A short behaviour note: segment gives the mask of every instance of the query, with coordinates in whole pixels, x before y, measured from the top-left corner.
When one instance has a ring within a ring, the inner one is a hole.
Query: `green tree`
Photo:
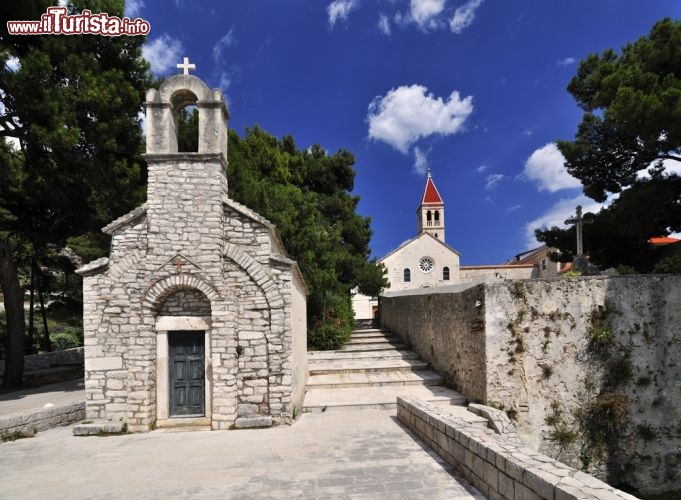
[[[583,226],[584,247],[586,253],[590,255],[593,261],[603,268],[614,267],[622,265],[631,266],[639,272],[649,272],[660,257],[660,250],[647,243],[651,237],[667,234],[671,231],[681,231],[681,204],[679,200],[681,192],[681,177],[674,175],[665,176],[660,174],[648,179],[636,181],[627,189],[622,192],[617,200],[597,214],[588,214],[594,223]],[[568,263],[574,256],[571,250],[575,248],[575,228],[565,229],[554,227],[549,229],[536,231],[537,238],[551,247],[562,249],[562,253],[553,259]]]
[[[0,14],[0,55],[18,60],[19,69],[12,69],[7,65],[0,65],[0,89],[6,116],[17,117],[22,126],[11,132],[20,142],[20,151],[0,150],[0,172],[14,182],[0,184],[0,234],[7,240],[8,236],[18,237],[29,246],[32,260],[39,263],[46,256],[48,245],[64,246],[67,241],[100,253],[105,252],[105,240],[98,235],[100,227],[139,203],[144,197],[145,170],[140,155],[143,143],[138,116],[145,93],[151,82],[148,65],[141,57],[142,37],[111,37],[87,35],[63,36],[10,36],[6,30],[6,21],[12,19],[38,19],[53,2],[46,0],[4,2]],[[122,16],[124,4],[122,0],[71,0],[69,8],[74,14],[86,9]],[[10,386],[21,382],[19,364],[14,368],[6,369],[4,384]],[[8,322],[8,339],[17,339],[24,334]],[[5,295],[6,302],[20,294],[23,305],[23,291],[15,288]],[[16,272],[16,248],[8,254],[13,256],[12,266]],[[5,366],[14,366],[14,360]]]
[[[584,112],[574,141],[558,141],[558,146],[565,157],[567,171],[582,182],[585,194],[597,201],[604,201],[610,193],[622,193],[611,205],[593,217],[594,223],[584,227],[585,249],[601,267],[628,265],[642,272],[650,271],[659,256],[657,250],[647,243],[649,238],[681,230],[681,180],[665,170],[664,161],[681,161],[681,22],[664,19],[654,25],[649,35],[623,47],[620,55],[611,49],[600,54],[591,54],[581,62],[577,73],[567,88]],[[568,249],[574,249],[574,228],[566,230],[555,227],[537,232],[538,239],[564,251],[561,260],[572,258]],[[648,169],[649,178],[639,179],[639,172]]]
[[[619,56],[612,48],[600,54],[591,54],[581,62],[577,74],[568,85],[568,90],[585,112],[574,141],[559,141],[558,146],[565,157],[568,172],[582,181],[586,195],[603,202],[608,192],[616,193],[632,184],[636,179],[637,173],[657,161],[655,170],[663,170],[662,160],[681,161],[681,21],[673,21],[667,18],[655,24],[649,35],[625,46]]]
[[[383,276],[384,270],[370,258],[369,242],[371,237],[370,219],[356,214],[359,197],[350,194],[354,186],[353,154],[342,150],[330,156],[319,144],[304,151],[298,149],[292,136],[285,136],[281,141],[257,127],[247,129],[243,138],[231,130],[229,137],[229,188],[231,197],[257,211],[276,224],[288,252],[298,263],[309,288],[308,307],[309,344],[319,348],[335,348],[349,336],[353,321],[349,291],[357,285],[364,294],[375,295],[388,284]]]

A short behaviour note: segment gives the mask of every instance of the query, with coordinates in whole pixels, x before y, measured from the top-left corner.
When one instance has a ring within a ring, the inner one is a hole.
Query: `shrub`
[[[347,296],[335,295],[329,295],[325,297],[325,303],[322,316],[310,330],[308,333],[308,346],[313,349],[326,350],[336,349],[343,345],[349,338],[353,327],[354,319],[349,293]]]
[[[80,341],[78,337],[70,333],[58,333],[50,336],[50,339],[54,350],[63,350],[81,346]]]
[[[653,269],[653,273],[660,273],[681,274],[681,255],[673,255],[662,259],[655,265]]]

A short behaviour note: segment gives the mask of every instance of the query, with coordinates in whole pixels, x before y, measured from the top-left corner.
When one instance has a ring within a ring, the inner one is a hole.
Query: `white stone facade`
[[[404,290],[445,285],[459,282],[459,274],[460,262],[459,253],[429,233],[424,232],[403,245],[380,260],[386,266],[388,279],[391,285],[390,291]]]
[[[288,258],[272,223],[227,197],[227,110],[219,90],[209,90],[201,80],[191,75],[176,75],[147,93],[147,130],[148,202],[103,229],[112,236],[110,257],[88,264],[78,271],[84,278],[85,371],[87,419],[123,420],[131,430],[146,430],[156,426],[209,425],[214,429],[263,426],[290,423],[301,408],[307,374],[305,285],[296,263]],[[205,411],[201,415],[179,418],[170,412],[169,395],[170,373],[169,340],[175,331],[196,334],[203,349],[203,381]],[[195,104],[199,110],[199,153],[177,152],[176,115],[186,104]]]

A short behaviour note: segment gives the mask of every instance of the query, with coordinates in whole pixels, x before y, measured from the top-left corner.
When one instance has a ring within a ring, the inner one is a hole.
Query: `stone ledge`
[[[505,412],[492,407],[480,404],[471,403],[468,407],[468,411],[487,419],[490,426],[496,433],[515,443],[520,443],[515,426]]]
[[[238,417],[236,420],[234,425],[235,429],[263,428],[270,427],[273,425],[273,421],[272,416],[268,416],[248,417]]]
[[[610,500],[633,500],[637,497],[616,489],[597,479],[520,444],[509,440],[489,429],[480,429],[464,419],[448,414],[445,410],[426,402],[398,396],[397,400],[399,421],[405,425],[488,498],[509,498],[561,500],[595,499]]]
[[[121,434],[127,432],[127,425],[122,422],[100,421],[95,421],[91,423],[81,423],[73,426],[73,436],[80,436],[103,435],[110,434]]]
[[[16,413],[0,417],[0,434],[7,434],[15,432],[25,432],[42,431],[55,427],[69,425],[85,418],[85,401],[80,401],[72,404],[61,406],[57,406]]]

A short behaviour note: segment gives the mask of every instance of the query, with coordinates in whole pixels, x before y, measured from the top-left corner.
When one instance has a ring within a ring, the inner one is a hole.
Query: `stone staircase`
[[[310,375],[306,388],[306,395],[303,407],[303,412],[320,412],[334,410],[388,409],[396,407],[396,396],[407,396],[441,405],[455,405],[465,411],[466,398],[461,394],[444,386],[442,377],[430,370],[427,363],[419,359],[415,353],[407,349],[401,339],[393,334],[379,329],[359,329],[353,331],[349,342],[336,351],[309,351],[308,358]]]

